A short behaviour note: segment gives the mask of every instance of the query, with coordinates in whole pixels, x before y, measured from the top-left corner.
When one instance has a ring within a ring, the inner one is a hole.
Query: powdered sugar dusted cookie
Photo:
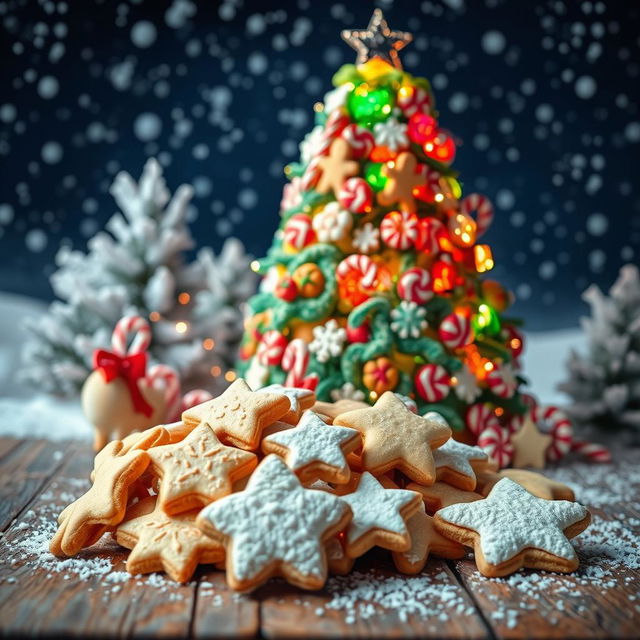
[[[333,575],[347,575],[351,570],[355,562],[355,558],[349,557],[346,553],[344,545],[344,535],[340,534],[331,538],[326,544],[326,550],[329,573]]]
[[[497,475],[501,477],[506,477],[516,482],[536,497],[547,499],[575,501],[575,495],[573,490],[568,486],[552,479],[548,478],[542,474],[522,469],[504,469]]]
[[[407,526],[411,539],[411,546],[406,552],[393,552],[392,555],[395,566],[400,571],[407,574],[416,574],[422,571],[430,553],[446,559],[458,559],[464,557],[466,551],[462,545],[445,537],[435,529],[433,518],[425,513],[424,505],[407,520]]]
[[[174,514],[204,506],[217,499],[230,493],[234,482],[250,474],[257,465],[257,458],[255,454],[222,444],[208,424],[199,424],[183,441],[150,449],[149,453],[152,472],[160,478],[158,501],[159,507],[169,514]]]
[[[440,509],[453,504],[466,503],[481,500],[484,496],[476,492],[462,490],[443,482],[437,482],[432,485],[426,486],[419,485],[416,483],[409,483],[406,488],[410,490],[418,492],[422,497],[427,513],[433,514]]]
[[[88,491],[65,509],[58,519],[59,527],[50,544],[51,553],[58,556],[64,555],[71,556],[76,554],[83,548],[94,544],[110,526],[118,525],[125,515],[130,487],[145,471],[149,463],[149,456],[146,451],[134,449],[122,455],[118,455],[124,444],[120,441],[112,441],[103,449],[94,469],[94,483]]]
[[[208,423],[222,441],[242,449],[253,451],[258,450],[263,428],[286,415],[290,408],[290,399],[282,393],[265,393],[253,392],[243,379],[239,378],[220,396],[189,409],[182,414],[182,421],[188,425],[196,425],[202,422]]]
[[[411,545],[409,533],[406,526],[406,520],[421,507],[420,495],[415,492],[401,489],[385,489],[371,473],[366,472],[361,475],[356,491],[341,497],[350,505],[354,516],[346,531],[345,546],[347,555],[354,558],[361,556],[372,547],[377,546],[395,551],[407,551]]]
[[[293,425],[297,424],[303,412],[311,408],[314,404],[316,400],[315,393],[308,389],[292,387],[288,387],[278,384],[272,384],[255,391],[258,393],[282,393],[290,400],[290,411],[279,419]]]
[[[198,564],[218,563],[224,560],[225,553],[222,545],[204,534],[194,523],[197,512],[191,511],[175,516],[169,516],[157,506],[155,497],[149,497],[132,506],[127,512],[125,520],[116,531],[116,541],[121,545],[132,550],[128,557],[126,565],[127,571],[132,574],[142,574],[163,570],[172,578],[178,582],[185,582],[190,579]]]
[[[476,486],[476,477],[473,465],[486,462],[489,456],[479,447],[466,445],[451,438],[440,447],[433,452],[436,469],[437,480],[445,482],[465,491],[473,491]]]
[[[312,411],[307,411],[303,415],[299,423],[295,428],[274,433],[264,438],[262,442],[262,450],[266,453],[275,453],[283,457],[287,464],[303,482],[317,478],[328,482],[345,483],[349,481],[351,472],[345,456],[359,447],[361,443],[361,436],[357,430],[345,427],[327,425]]]
[[[443,535],[473,548],[478,569],[485,576],[498,577],[510,574],[522,567],[562,572],[569,572],[578,568],[579,560],[569,540],[584,530],[590,522],[590,513],[585,507],[574,502],[545,500],[534,496],[519,485],[505,477],[496,484],[487,498],[476,502],[452,505],[437,512],[434,519],[436,527]]]
[[[211,504],[201,511],[196,520],[199,527],[209,535],[223,543],[227,551],[227,583],[235,590],[246,591],[254,589],[272,576],[281,575],[291,583],[305,589],[320,589],[328,576],[325,543],[348,525],[351,518],[349,506],[340,498],[325,491],[305,489],[296,476],[278,456],[268,455],[252,475],[245,491],[227,496]]]
[[[432,484],[435,480],[435,466],[432,450],[444,444],[451,437],[451,429],[441,420],[427,419],[411,412],[393,392],[387,391],[380,396],[374,406],[350,411],[335,417],[334,424],[351,427],[359,430],[363,437],[363,449],[361,463],[363,470],[369,471],[375,475],[380,475],[392,469],[398,469],[404,473],[412,480],[421,484]]]

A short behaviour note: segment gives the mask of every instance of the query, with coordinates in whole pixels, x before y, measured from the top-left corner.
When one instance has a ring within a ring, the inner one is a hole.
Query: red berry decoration
[[[418,393],[426,402],[432,403],[437,402],[445,398],[449,394],[451,378],[445,369],[441,365],[427,364],[420,367],[417,371],[414,380],[415,386]]]
[[[452,137],[441,128],[424,143],[423,148],[425,154],[432,159],[447,165],[454,161],[456,153],[456,147]]]
[[[425,144],[430,138],[432,138],[437,129],[437,123],[434,118],[424,113],[417,112],[411,116],[408,123],[407,132],[410,139],[414,142],[421,145]]]
[[[453,313],[446,316],[442,321],[438,329],[439,337],[446,346],[452,349],[461,348],[471,343],[474,338],[470,320],[467,316],[457,313]]]
[[[371,334],[367,324],[363,324],[358,327],[351,327],[347,325],[346,332],[348,342],[353,343],[365,343],[369,341]]]
[[[274,292],[277,297],[288,302],[294,301],[298,295],[298,289],[296,283],[290,276],[286,275],[277,284]]]

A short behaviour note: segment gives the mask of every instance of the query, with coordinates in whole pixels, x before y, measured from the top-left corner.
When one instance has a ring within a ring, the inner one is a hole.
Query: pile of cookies
[[[136,574],[163,570],[179,583],[189,580],[198,564],[209,563],[226,570],[228,584],[235,590],[250,591],[275,575],[305,589],[321,589],[329,573],[349,573],[356,559],[375,546],[390,550],[399,572],[420,573],[430,554],[453,559],[465,556],[465,547],[473,548],[478,569],[486,576],[504,576],[522,567],[568,572],[578,568],[578,559],[569,540],[587,527],[591,518],[586,508],[574,502],[570,488],[521,469],[498,472],[483,450],[454,440],[449,426],[436,414],[416,415],[409,399],[386,391],[373,407],[347,399],[334,403],[317,402],[312,391],[275,385],[255,391],[239,378],[222,395],[184,412],[181,422],[155,427],[109,444],[96,455],[90,490],[59,514],[59,527],[49,546],[56,556],[73,556],[110,531],[120,545],[130,549],[126,570]]]

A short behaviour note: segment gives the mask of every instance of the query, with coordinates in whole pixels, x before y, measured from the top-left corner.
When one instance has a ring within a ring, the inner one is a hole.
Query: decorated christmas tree
[[[29,325],[32,337],[24,347],[22,377],[44,391],[59,394],[72,394],[78,391],[91,371],[94,350],[109,347],[115,325],[124,315],[141,315],[151,322],[152,338],[149,350],[151,362],[169,365],[179,372],[184,391],[197,386],[213,389],[215,378],[222,379],[234,361],[242,332],[241,305],[255,290],[255,276],[249,268],[250,259],[237,239],[228,239],[218,257],[208,248],[200,250],[194,262],[187,263],[184,252],[195,245],[187,221],[192,191],[191,186],[181,185],[172,198],[164,181],[160,164],[149,159],[137,184],[127,172],[117,175],[110,191],[122,211],[112,216],[104,229],[88,241],[88,253],[62,248],[56,257],[58,269],[51,278],[53,290],[60,300],[53,302],[45,315]]]
[[[494,215],[490,201],[480,194],[464,194],[453,165],[457,147],[453,135],[441,127],[429,81],[403,72],[397,52],[412,39],[408,33],[391,31],[378,9],[366,30],[342,32],[343,38],[358,51],[357,64],[343,66],[332,79],[335,86],[315,108],[316,125],[301,145],[301,162],[289,165],[280,212],[282,220],[267,256],[253,265],[264,276],[259,293],[250,300],[238,370],[254,388],[274,383],[315,388],[320,400],[336,400],[347,397],[372,403],[388,389],[416,400],[419,412],[438,411],[456,431],[467,427],[474,437],[490,426],[500,439],[521,422],[528,407],[521,392],[518,359],[524,343],[513,322],[505,314],[512,297],[498,282],[483,278],[494,265],[490,247],[481,241]]]
[[[591,318],[582,318],[582,324],[587,340],[587,352],[583,354],[573,351],[567,363],[569,378],[558,387],[570,396],[572,403],[566,410],[577,426],[585,428],[596,427],[606,430],[630,430],[636,440],[640,438],[640,273],[637,266],[629,264],[623,267],[617,280],[611,288],[607,297],[595,284],[583,293],[584,300],[591,306]]]

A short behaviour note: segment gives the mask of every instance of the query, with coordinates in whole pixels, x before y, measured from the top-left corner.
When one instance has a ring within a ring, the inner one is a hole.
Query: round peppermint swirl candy
[[[418,219],[415,214],[404,211],[393,211],[386,214],[383,219],[380,226],[381,238],[389,247],[399,250],[406,250],[414,245],[417,237],[418,229]]]
[[[346,180],[338,194],[338,200],[341,206],[353,213],[362,214],[371,210],[373,199],[373,192],[371,187],[363,178],[357,177],[353,177]]]
[[[284,230],[284,243],[297,250],[300,250],[312,243],[315,239],[315,234],[311,217],[305,214],[300,213],[292,216],[285,225]]]
[[[514,449],[510,439],[510,434],[504,429],[498,425],[486,427],[478,437],[478,444],[489,456],[493,460],[498,464],[499,468],[507,467],[513,459]]]
[[[471,325],[470,319],[466,316],[456,313],[451,313],[443,319],[438,329],[438,334],[443,343],[448,347],[454,349],[460,348],[470,344],[473,340],[473,331]]]
[[[398,294],[401,299],[420,304],[424,304],[433,297],[434,293],[431,287],[431,275],[427,270],[419,267],[412,267],[402,274],[397,285],[397,290]]]
[[[426,401],[430,403],[438,402],[446,397],[449,393],[451,380],[447,371],[441,365],[427,364],[420,367],[417,371],[414,380],[416,390],[421,397]]]
[[[264,333],[257,350],[257,359],[261,364],[269,366],[278,365],[281,361],[288,342],[286,338],[276,330],[271,330]]]

